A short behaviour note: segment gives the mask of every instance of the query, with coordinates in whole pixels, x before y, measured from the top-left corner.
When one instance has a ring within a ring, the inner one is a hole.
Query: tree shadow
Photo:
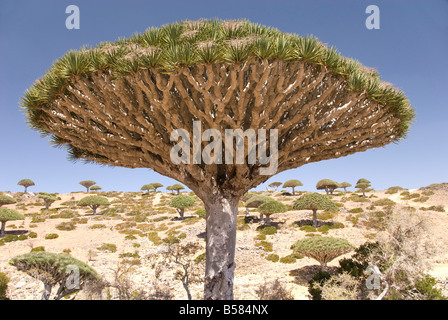
[[[25,234],[29,232],[29,230],[8,230],[10,231],[5,231],[5,235],[21,235]]]
[[[169,220],[173,221],[180,221],[187,220],[193,218],[197,218],[197,216],[193,216],[193,215],[191,216],[184,216],[183,218],[179,216],[174,217]]]
[[[206,237],[206,232],[204,232],[206,231],[202,232],[196,235],[197,237],[201,239],[205,239]]]
[[[313,220],[311,219],[302,219],[300,220],[295,221],[292,223],[296,225],[299,227],[306,226],[304,225],[309,225],[313,226]],[[317,220],[317,227],[320,227],[324,225],[331,225],[335,222],[329,221],[327,221]]]
[[[317,272],[321,271],[321,266],[319,265],[309,265],[296,269],[290,270],[289,273],[290,276],[294,277],[294,281],[293,282],[299,285],[304,286],[308,286],[310,281]],[[327,266],[327,268],[326,272],[327,272],[332,275],[336,273],[337,271],[337,267],[333,267]]]

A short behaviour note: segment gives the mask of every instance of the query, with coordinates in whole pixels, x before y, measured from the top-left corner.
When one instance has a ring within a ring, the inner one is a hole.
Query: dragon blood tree
[[[180,22],[146,30],[129,38],[69,52],[55,62],[49,71],[26,91],[22,103],[31,127],[50,137],[53,144],[67,147],[70,157],[102,164],[132,168],[148,168],[185,184],[203,201],[206,211],[206,265],[204,291],[204,299],[232,299],[235,262],[236,222],[239,197],[277,173],[313,162],[345,156],[371,148],[380,147],[405,137],[414,113],[405,94],[381,81],[377,72],[362,66],[359,62],[342,57],[335,49],[327,47],[315,38],[283,33],[275,29],[244,21],[201,20]]]

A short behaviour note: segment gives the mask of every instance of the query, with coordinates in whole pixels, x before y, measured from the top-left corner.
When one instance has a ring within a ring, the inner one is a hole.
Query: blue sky
[[[233,1],[138,1],[134,0],[122,1],[1,0],[0,5],[0,155],[0,191],[23,191],[16,183],[22,178],[34,179],[36,185],[28,190],[64,193],[83,190],[78,181],[89,179],[95,181],[106,191],[138,191],[143,184],[158,181],[166,186],[176,182],[149,169],[112,168],[89,164],[68,162],[65,151],[51,147],[49,141],[27,126],[25,117],[19,108],[19,102],[25,90],[50,67],[52,63],[70,49],[78,49],[84,45],[95,45],[102,41],[111,41],[143,31],[147,28],[186,19],[212,18],[231,19],[243,18],[287,32],[305,35],[313,34],[322,41],[337,48],[344,56],[355,58],[365,65],[376,68],[384,80],[392,83],[406,93],[416,111],[417,117],[407,138],[399,143],[333,160],[323,161],[280,173],[256,189],[263,190],[270,181],[284,181],[294,178],[303,181],[303,190],[315,190],[316,181],[325,178],[354,183],[360,178],[368,178],[377,191],[395,185],[412,188],[448,181],[447,157],[448,153],[448,1],[437,0],[417,1],[365,1],[361,0],[341,1],[330,0],[324,1],[255,1],[243,0]],[[73,4],[80,8],[80,30],[69,30],[65,27],[66,7]],[[369,30],[365,27],[366,7],[373,4],[380,8],[380,30]]]

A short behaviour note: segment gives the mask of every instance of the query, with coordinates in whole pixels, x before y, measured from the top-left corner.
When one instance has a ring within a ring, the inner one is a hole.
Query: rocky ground
[[[23,221],[11,221],[6,224],[7,233],[17,235],[35,232],[38,237],[4,243],[0,248],[0,272],[5,272],[10,279],[7,296],[11,299],[40,299],[43,289],[43,284],[7,263],[12,257],[29,252],[33,248],[43,246],[47,252],[59,253],[70,250],[70,255],[90,265],[107,281],[114,283],[116,273],[128,269],[127,275],[133,291],[143,290],[150,293],[155,283],[170,290],[174,295],[174,299],[186,299],[187,295],[180,281],[175,278],[176,264],[161,262],[168,245],[162,240],[176,237],[183,244],[193,242],[200,248],[191,256],[191,260],[205,251],[205,220],[195,215],[195,210],[201,207],[201,201],[197,199],[196,206],[185,212],[186,219],[180,220],[176,211],[167,205],[173,194],[157,192],[146,195],[135,193],[99,192],[113,204],[107,208],[99,208],[99,215],[92,215],[92,211],[76,206],[75,202],[87,194],[83,192],[57,195],[62,198],[51,205],[50,210],[45,210],[37,195],[4,193],[20,200],[17,204],[3,206],[23,212],[27,218]],[[256,289],[262,284],[278,279],[291,291],[295,299],[309,299],[307,283],[317,267],[317,262],[309,258],[298,259],[289,263],[267,261],[266,256],[276,253],[280,258],[289,256],[292,252],[290,248],[293,243],[310,235],[299,227],[311,218],[311,212],[304,210],[290,210],[285,213],[273,215],[273,224],[277,229],[277,233],[266,236],[265,241],[272,245],[271,250],[262,245],[257,229],[262,223],[257,219],[259,214],[252,208],[251,214],[255,219],[248,223],[244,223],[245,208],[241,206],[238,226],[234,293],[236,299],[257,299]],[[406,207],[431,209],[422,211],[431,221],[431,234],[437,238],[440,251],[434,258],[430,273],[441,282],[448,281],[448,189],[443,183],[428,189],[402,190],[390,195],[384,191],[367,191],[367,201],[361,202],[355,193],[336,192],[332,199],[340,205],[340,211],[335,216],[322,214],[318,217],[322,224],[330,222],[341,222],[344,228],[329,230],[325,235],[344,238],[356,246],[375,239],[381,220],[373,213],[384,210],[386,206],[392,204],[393,210],[402,210]],[[269,192],[263,192],[291,206],[296,197]],[[193,299],[201,299],[202,286],[201,282],[190,285]],[[118,299],[117,292],[112,290],[92,298],[109,299]],[[72,230],[59,230],[61,222],[71,222],[76,227]],[[116,246],[116,252],[110,248],[100,249],[103,244],[112,244]],[[90,298],[81,292],[74,298],[83,299]],[[46,239],[47,234],[58,234],[56,239]],[[356,208],[362,208],[362,212],[349,212]],[[338,266],[337,258],[329,266]],[[386,198],[394,202],[380,202]],[[350,253],[338,258],[349,257]],[[161,271],[155,276],[155,269]],[[410,195],[402,195],[406,190]]]

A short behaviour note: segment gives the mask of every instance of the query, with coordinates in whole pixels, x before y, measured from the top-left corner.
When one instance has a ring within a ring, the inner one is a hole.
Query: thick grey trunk
[[[44,291],[42,295],[41,301],[42,300],[48,300],[50,296],[52,288],[52,285],[48,284],[49,283],[44,283],[45,290]]]
[[[317,210],[313,210],[313,227],[317,228],[318,224],[317,217]]]
[[[203,199],[206,210],[206,264],[204,290],[204,299],[209,300],[233,300],[233,285],[235,264],[236,228],[236,224],[239,198],[231,195],[211,194],[208,199]]]
[[[1,221],[0,234],[0,238],[5,236],[5,223],[6,223],[5,221]]]
[[[181,219],[184,219],[184,209],[177,209]]]

